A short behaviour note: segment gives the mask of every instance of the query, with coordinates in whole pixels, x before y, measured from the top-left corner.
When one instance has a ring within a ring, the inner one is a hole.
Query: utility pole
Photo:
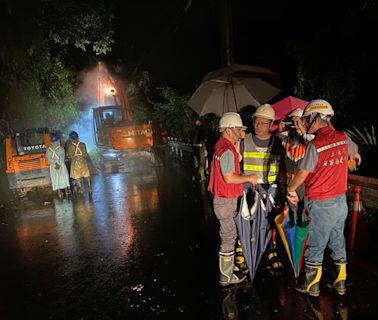
[[[233,36],[232,13],[232,6],[230,0],[222,0],[222,21],[221,25],[222,29],[221,35],[222,39],[221,44],[221,49],[222,67],[228,66],[234,63],[233,46]]]

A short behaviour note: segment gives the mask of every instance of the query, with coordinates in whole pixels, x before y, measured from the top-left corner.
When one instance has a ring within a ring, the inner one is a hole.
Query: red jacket
[[[331,126],[329,125],[318,130],[315,139],[310,143],[313,143],[317,149],[319,159],[314,171],[308,175],[305,182],[306,190],[306,194],[310,200],[323,200],[336,197],[346,193],[347,187],[347,181],[348,169],[347,165],[348,157],[348,149],[347,138],[345,134],[336,130]]]
[[[223,137],[220,137],[214,149],[214,155],[211,164],[210,179],[208,187],[208,191],[209,191],[215,196],[227,198],[235,198],[239,197],[242,193],[243,189],[243,184],[230,184],[225,182],[221,171],[220,158],[226,150],[231,150],[234,155],[234,162],[235,174],[240,174],[239,156],[235,148],[232,143]]]

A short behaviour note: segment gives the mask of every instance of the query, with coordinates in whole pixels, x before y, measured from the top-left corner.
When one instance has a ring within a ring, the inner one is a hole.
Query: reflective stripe
[[[245,164],[244,167],[244,169],[253,171],[266,172],[272,172],[277,173],[279,169],[277,165],[259,165]]]
[[[58,156],[56,151],[58,150],[60,146],[58,146],[54,149],[50,147],[49,146],[49,150],[50,150],[52,154],[51,158],[54,160],[54,159],[59,160],[59,156]]]
[[[267,183],[272,183],[276,181],[277,179],[277,175],[270,175],[272,176],[268,176],[263,179],[262,178],[258,178],[257,181],[258,184]]]
[[[76,145],[73,141],[72,143],[75,147],[75,150],[74,155],[77,156],[79,155],[80,156],[83,154],[79,147],[80,142],[79,141]]]
[[[347,141],[343,140],[345,141],[341,141],[334,143],[318,148],[317,147],[317,152],[319,153],[324,151],[338,146],[347,144]]]
[[[244,152],[243,154],[244,158],[264,159],[270,159],[279,161],[280,157],[279,155],[274,155],[269,153],[263,152]]]
[[[288,139],[285,144],[285,153],[288,158],[293,161],[296,162],[300,160],[304,157],[306,147],[304,144],[300,143],[296,145],[292,146],[292,144],[291,140]]]

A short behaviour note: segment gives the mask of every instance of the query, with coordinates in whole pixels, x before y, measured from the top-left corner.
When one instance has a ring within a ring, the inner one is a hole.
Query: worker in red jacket
[[[239,144],[246,128],[243,124],[240,115],[234,112],[227,112],[221,118],[219,124],[219,128],[221,136],[215,146],[211,165],[208,189],[214,196],[213,203],[214,211],[220,223],[220,231],[221,243],[219,253],[219,258],[220,278],[219,283],[223,286],[240,283],[246,279],[246,274],[237,275],[234,271],[234,251],[237,234],[237,230],[234,218],[237,212],[237,202],[243,191],[243,183],[249,182],[256,185],[256,174],[242,175],[240,168],[241,155],[239,152]]]
[[[348,167],[348,139],[345,133],[335,130],[330,121],[334,113],[331,104],[324,100],[318,99],[310,102],[305,108],[302,119],[308,134],[314,134],[315,138],[307,144],[306,151],[304,157],[299,165],[299,169],[295,174],[287,188],[287,200],[295,205],[298,201],[297,189],[303,182],[305,186],[305,207],[309,213],[310,221],[309,235],[305,257],[305,280],[297,286],[296,290],[317,298],[320,293],[319,283],[322,275],[322,265],[325,248],[328,246],[331,250],[331,257],[334,261],[337,273],[333,286],[339,295],[344,295],[346,290],[345,284],[346,278],[346,254],[344,232],[345,221],[348,213],[348,207],[346,198]]]

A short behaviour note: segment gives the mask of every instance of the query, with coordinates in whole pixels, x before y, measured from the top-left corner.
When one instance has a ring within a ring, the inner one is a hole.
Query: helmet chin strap
[[[320,114],[316,114],[311,121],[311,117],[310,119],[310,123],[308,127],[307,128],[306,133],[310,134],[309,133],[309,131],[312,126],[316,120],[319,115]]]
[[[236,133],[234,128],[230,128],[234,137],[235,140],[238,141],[242,138]]]

